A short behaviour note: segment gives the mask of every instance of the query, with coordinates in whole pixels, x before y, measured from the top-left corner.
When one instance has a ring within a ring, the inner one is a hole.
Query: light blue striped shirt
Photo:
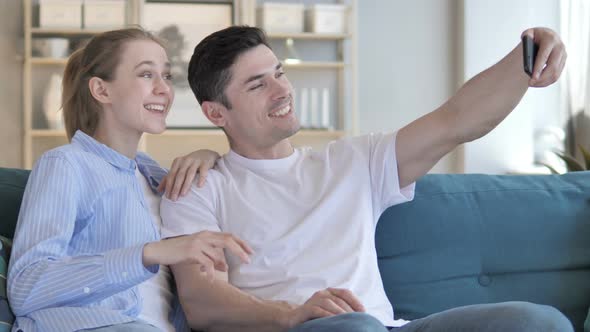
[[[154,224],[140,184],[135,175],[136,166],[154,189],[166,172],[142,152],[133,160],[98,142],[79,130],[69,144],[46,152],[35,165],[27,184],[17,224],[8,273],[8,293],[10,304],[17,318],[13,331],[67,332],[133,321],[142,310],[142,301],[136,286],[156,274],[160,266],[144,267],[142,261],[143,246],[148,242],[158,240],[160,235]],[[179,332],[187,330],[180,315],[175,315]]]

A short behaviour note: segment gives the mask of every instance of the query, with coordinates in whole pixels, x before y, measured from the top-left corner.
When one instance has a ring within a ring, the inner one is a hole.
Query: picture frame
[[[202,113],[201,109],[188,83],[187,77],[188,71],[188,65],[195,46],[205,37],[214,32],[230,26],[234,24],[234,14],[233,1],[222,0],[201,2],[189,1],[149,1],[144,4],[142,10],[144,27],[165,41],[167,46],[172,69],[173,83],[175,90],[175,100],[167,119],[167,128],[208,128],[215,127]]]

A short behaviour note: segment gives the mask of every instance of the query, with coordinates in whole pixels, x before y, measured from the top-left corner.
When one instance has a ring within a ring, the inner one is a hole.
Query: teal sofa
[[[413,319],[450,308],[471,304],[518,300],[551,305],[563,312],[572,322],[577,331],[582,331],[590,302],[590,172],[578,172],[556,176],[427,175],[417,182],[415,199],[411,202],[389,208],[381,217],[377,229],[376,241],[380,267],[386,290],[399,318]],[[24,170],[0,168],[0,235],[12,237],[28,172]]]
[[[501,176],[464,174],[458,175],[427,175],[417,182],[414,201],[391,207],[382,215],[378,224],[376,238],[380,269],[388,297],[393,304],[398,317],[413,319],[454,307],[479,303],[489,303],[518,300],[555,306],[570,319],[576,331],[582,331],[590,303],[590,172],[578,172],[562,175]]]

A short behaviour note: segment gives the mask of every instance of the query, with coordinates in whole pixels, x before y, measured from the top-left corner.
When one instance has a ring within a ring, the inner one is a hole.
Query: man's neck
[[[294,151],[293,147],[288,139],[285,139],[271,146],[267,147],[262,147],[248,146],[237,144],[231,144],[231,149],[238,154],[246,158],[251,159],[256,159],[260,160],[265,159],[280,159],[285,158],[291,155]]]

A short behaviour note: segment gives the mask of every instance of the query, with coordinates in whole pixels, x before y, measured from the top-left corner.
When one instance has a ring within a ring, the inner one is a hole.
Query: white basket
[[[126,2],[123,0],[85,0],[84,5],[84,28],[120,28],[126,25]]]
[[[303,32],[304,20],[304,8],[303,4],[279,3],[267,3],[262,4],[257,11],[257,16],[258,26],[269,33],[299,33]]]
[[[80,29],[82,26],[82,0],[39,0],[39,26],[45,28],[75,28]]]
[[[305,10],[306,20],[306,31],[316,33],[347,33],[348,13],[348,6],[341,4],[315,4],[310,6]]]

